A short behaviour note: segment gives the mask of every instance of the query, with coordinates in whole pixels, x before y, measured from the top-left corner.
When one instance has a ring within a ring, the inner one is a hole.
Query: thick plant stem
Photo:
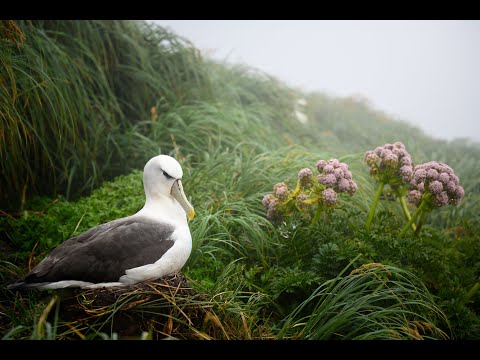
[[[404,195],[403,195],[399,197],[399,198],[402,209],[406,217],[407,221],[410,221],[411,219],[411,215],[408,209]],[[416,231],[416,227],[414,223],[412,223],[411,226],[413,231]]]
[[[313,218],[311,222],[310,226],[314,226],[314,224],[316,224],[319,218],[322,211],[322,207],[321,204],[318,204]]]
[[[301,186],[301,184],[299,180],[297,180],[297,183],[295,188],[292,194],[292,198],[293,198],[297,197],[300,193],[302,189]]]
[[[430,212],[431,211],[428,211],[424,210],[421,215],[419,221],[417,225],[417,228],[414,233],[416,234],[414,235],[418,235],[423,224],[427,216]]]
[[[412,217],[404,227],[399,234],[399,237],[403,237],[408,230],[415,221],[417,218],[427,205],[427,201],[423,199],[420,205],[415,212]],[[418,231],[418,226],[417,229]]]
[[[376,208],[380,197],[383,191],[384,186],[384,182],[380,182],[372,205],[369,212],[366,224],[366,229],[369,230],[370,230],[371,224],[372,223],[375,211]]]

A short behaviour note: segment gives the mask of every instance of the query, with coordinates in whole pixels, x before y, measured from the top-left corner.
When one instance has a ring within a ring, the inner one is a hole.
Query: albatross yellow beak
[[[187,199],[184,193],[182,183],[180,179],[179,179],[174,182],[174,183],[171,190],[171,195],[175,198],[185,211],[187,215],[187,217],[189,221],[193,220],[194,216],[194,209],[193,207]]]

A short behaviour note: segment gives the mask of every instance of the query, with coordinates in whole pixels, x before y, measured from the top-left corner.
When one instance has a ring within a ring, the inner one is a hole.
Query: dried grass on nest
[[[88,338],[97,333],[116,334],[121,338],[138,338],[147,332],[152,339],[159,339],[171,336],[180,339],[196,339],[205,337],[200,330],[206,314],[211,306],[208,302],[206,295],[197,293],[187,284],[186,278],[182,275],[178,274],[151,281],[144,282],[124,287],[93,289],[84,290],[80,289],[68,290],[70,294],[63,293],[59,316],[65,329],[65,338]]]

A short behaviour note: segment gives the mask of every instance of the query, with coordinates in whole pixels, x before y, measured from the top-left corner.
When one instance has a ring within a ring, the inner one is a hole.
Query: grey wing
[[[23,279],[26,283],[39,282],[53,282],[63,280],[76,280],[96,283],[117,281],[123,275],[127,269],[153,263],[162,257],[165,252],[174,245],[174,241],[171,236],[175,228],[168,224],[155,222],[145,218],[133,217],[118,220],[95,227],[73,238],[68,240],[58,247]]]
[[[113,230],[120,225],[119,223],[128,219],[127,217],[122,219],[115,220],[95,226],[84,232],[65,241],[50,252],[50,254],[45,258],[29,273],[26,276],[34,275],[38,277],[43,275],[50,270],[51,266],[84,244],[89,242],[97,238],[108,231]]]

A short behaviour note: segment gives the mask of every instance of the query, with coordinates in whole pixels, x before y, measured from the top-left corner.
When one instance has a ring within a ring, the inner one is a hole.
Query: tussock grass
[[[24,42],[2,42],[0,49],[0,77],[2,81],[0,88],[0,112],[3,124],[0,139],[1,168],[3,173],[1,187],[9,191],[2,192],[2,207],[13,208],[24,207],[27,198],[34,193],[53,195],[59,190],[68,197],[85,193],[100,185],[103,181],[135,167],[127,161],[129,154],[121,151],[118,143],[120,135],[133,124],[150,117],[150,110],[159,100],[165,106],[174,106],[188,100],[189,89],[201,87],[202,78],[199,54],[189,43],[160,28],[150,28],[144,23],[116,21],[37,21],[2,22],[3,33],[14,25]]]
[[[292,336],[297,339],[313,339],[317,340],[338,339],[357,339],[369,340],[388,339],[392,340],[407,339],[421,340],[426,339],[447,339],[448,335],[436,326],[437,318],[442,318],[446,321],[445,316],[421,281],[413,275],[399,268],[373,263],[363,265],[344,277],[342,272],[337,277],[322,284],[284,320],[284,323],[277,336],[280,339]]]

